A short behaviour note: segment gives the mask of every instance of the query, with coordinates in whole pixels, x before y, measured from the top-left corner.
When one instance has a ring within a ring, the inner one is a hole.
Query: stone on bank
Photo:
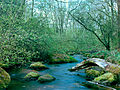
[[[0,67],[0,89],[5,88],[7,87],[11,80],[10,76],[5,70]]]
[[[113,73],[107,72],[109,73],[106,73],[100,76],[95,78],[94,81],[95,82],[101,83],[110,84],[114,82],[115,80],[116,82],[116,77]]]

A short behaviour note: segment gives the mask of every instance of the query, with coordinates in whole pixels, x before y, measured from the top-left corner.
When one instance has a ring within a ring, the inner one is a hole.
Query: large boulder
[[[47,69],[49,68],[40,62],[35,62],[36,63],[32,63],[30,66],[30,68],[37,70],[42,70]]]
[[[55,64],[68,63],[77,62],[77,60],[72,57],[65,54],[56,54],[52,55],[52,57],[50,61],[48,62],[51,64]]]
[[[52,76],[48,74],[41,76],[38,78],[39,83],[40,82],[41,83],[53,81],[55,80],[55,77]]]
[[[106,73],[100,76],[95,78],[94,81],[95,82],[105,84],[110,84],[116,81],[116,76],[112,73],[108,73],[110,72]]]
[[[26,81],[27,80],[35,80],[41,75],[35,72],[30,72],[24,77]]]
[[[7,87],[11,80],[10,76],[4,69],[0,68],[0,89],[5,88]]]

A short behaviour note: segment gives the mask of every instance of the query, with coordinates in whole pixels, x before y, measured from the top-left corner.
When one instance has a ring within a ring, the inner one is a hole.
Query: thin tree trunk
[[[34,0],[32,0],[32,6],[31,13],[31,17],[33,17],[34,11]]]
[[[120,50],[120,0],[117,1],[118,7],[118,47]]]
[[[25,4],[26,0],[22,0],[22,5],[21,6],[22,10],[22,14],[25,18]]]
[[[75,17],[69,12],[69,13],[75,21],[76,21],[88,31],[89,31],[95,35],[99,41],[103,44],[106,49],[106,50],[110,51],[110,35],[108,33],[108,42],[107,43],[102,40],[97,34],[97,33],[89,28],[83,23]]]

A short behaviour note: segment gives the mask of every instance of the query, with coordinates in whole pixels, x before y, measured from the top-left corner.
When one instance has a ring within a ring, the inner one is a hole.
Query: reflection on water
[[[78,62],[76,63],[72,63],[62,64],[46,65],[51,69],[48,69],[44,71],[39,71],[39,73],[43,75],[44,74],[48,73],[55,77],[57,79],[54,81],[42,84],[40,84],[40,83],[36,81],[32,81],[28,82],[29,81],[24,81],[23,77],[27,74],[26,73],[30,72],[32,70],[28,69],[21,69],[20,71],[16,70],[12,72],[11,73],[12,81],[8,88],[6,89],[9,90],[90,90],[86,87],[81,85],[83,83],[81,82],[86,82],[85,78],[84,78],[85,75],[84,70],[83,70],[79,72],[69,72],[68,69],[69,69],[73,66],[75,66]],[[76,56],[72,56],[80,62],[83,60],[81,58],[80,60],[80,55],[74,55]],[[78,76],[78,74],[79,74],[81,75]],[[79,76],[83,76],[83,77],[81,77]]]

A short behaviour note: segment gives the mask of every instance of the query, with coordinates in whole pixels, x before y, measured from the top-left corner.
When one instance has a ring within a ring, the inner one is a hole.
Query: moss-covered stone
[[[100,76],[95,78],[94,81],[100,83],[104,83],[109,84],[115,81],[116,79],[115,75],[111,73],[106,73]]]
[[[69,63],[76,62],[78,61],[72,57],[65,54],[54,54],[49,62],[49,63],[54,64]]]
[[[10,82],[11,80],[10,76],[4,69],[0,68],[0,90],[2,88],[6,88]]]
[[[36,63],[32,63],[30,66],[30,68],[37,70],[42,70],[47,69],[49,68],[40,62],[35,62]]]
[[[96,70],[90,69],[91,70],[86,70],[86,75],[87,77],[92,79],[99,76],[101,73],[100,72]]]
[[[55,80],[55,77],[52,76],[48,74],[41,76],[38,78],[39,83],[40,82],[41,83],[53,81]]]
[[[36,79],[41,75],[35,72],[31,72],[27,74],[24,78],[27,80],[32,80]]]

